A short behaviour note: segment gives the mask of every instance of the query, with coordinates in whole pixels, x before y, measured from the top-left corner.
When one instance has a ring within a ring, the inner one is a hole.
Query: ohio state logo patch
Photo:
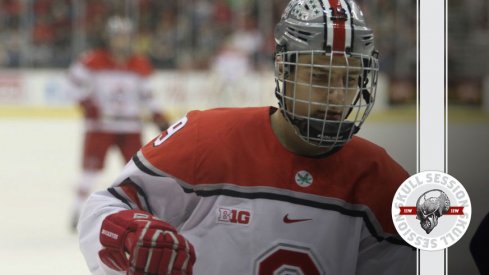
[[[298,185],[302,187],[306,187],[310,186],[313,182],[313,178],[311,174],[307,171],[303,170],[299,171],[295,174],[295,181]]]
[[[422,250],[439,250],[444,249],[456,243],[463,235],[466,231],[470,222],[472,209],[469,196],[462,184],[453,177],[445,173],[437,171],[426,171],[416,174],[404,181],[395,194],[392,204],[391,213],[394,224],[398,233],[406,242],[415,247]]]

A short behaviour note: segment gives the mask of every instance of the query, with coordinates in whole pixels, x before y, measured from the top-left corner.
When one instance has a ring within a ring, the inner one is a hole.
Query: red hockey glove
[[[161,114],[163,113],[155,112],[152,117],[154,123],[156,124],[160,131],[165,131],[169,126],[169,122],[165,115]]]
[[[91,98],[87,98],[80,101],[79,104],[83,111],[84,115],[86,118],[95,119],[99,118],[100,114],[99,109],[95,102]]]
[[[115,270],[120,271],[126,271],[129,275],[150,274],[165,274],[177,275],[192,274],[192,268],[195,261],[195,254],[193,246],[170,225],[144,211],[132,210],[126,210],[107,216],[103,221],[100,233],[100,241],[104,248],[99,252],[99,256],[103,263]]]

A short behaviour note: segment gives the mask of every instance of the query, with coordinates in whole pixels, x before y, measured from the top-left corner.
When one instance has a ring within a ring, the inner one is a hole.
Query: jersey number
[[[158,137],[157,137],[153,143],[153,146],[156,147],[160,145],[169,138],[175,133],[179,130],[184,127],[188,120],[189,119],[185,116],[176,122],[172,125],[163,133]]]
[[[259,258],[255,267],[255,274],[259,275],[282,274],[296,274],[319,275],[325,273],[320,271],[319,265],[310,250],[305,248],[301,248],[283,245],[280,245],[275,247],[263,255]]]

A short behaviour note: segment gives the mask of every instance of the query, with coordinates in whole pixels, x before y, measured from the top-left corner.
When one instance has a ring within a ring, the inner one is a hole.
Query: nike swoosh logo
[[[293,223],[302,222],[311,220],[313,220],[309,218],[303,219],[290,219],[288,216],[288,214],[286,214],[283,219],[283,222],[288,224]]]

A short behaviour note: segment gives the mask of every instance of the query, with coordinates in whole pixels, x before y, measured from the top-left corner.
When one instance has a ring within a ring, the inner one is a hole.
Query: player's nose
[[[343,79],[343,77],[332,77],[328,92],[326,95],[328,103],[341,103],[344,101],[345,93],[345,87]]]

